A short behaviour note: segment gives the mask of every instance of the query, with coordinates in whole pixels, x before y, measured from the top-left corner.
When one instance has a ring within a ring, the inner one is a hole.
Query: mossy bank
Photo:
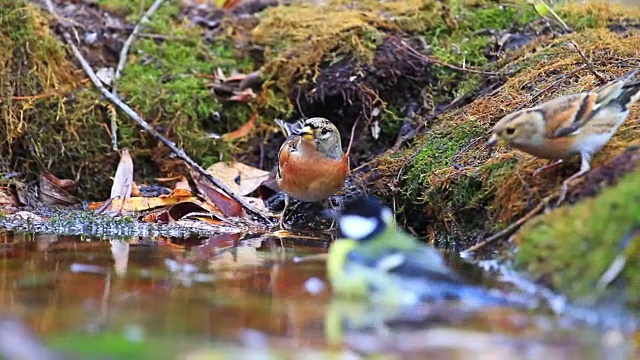
[[[398,203],[405,205],[406,216],[414,231],[421,234],[431,234],[438,245],[463,249],[487,234],[505,228],[533,208],[543,199],[557,192],[563,180],[579,169],[579,157],[571,159],[563,165],[534,177],[533,172],[548,162],[517,151],[504,148],[493,150],[484,147],[491,127],[503,116],[517,110],[536,105],[559,96],[587,90],[602,84],[572,44],[573,40],[590,57],[589,61],[607,81],[626,74],[639,64],[627,59],[637,58],[640,44],[640,33],[633,28],[617,27],[625,23],[627,14],[608,6],[598,4],[579,8],[574,7],[561,11],[569,23],[580,30],[568,35],[552,37],[539,37],[526,51],[510,53],[511,58],[506,58],[500,70],[509,72],[508,78],[499,86],[480,96],[464,107],[442,114],[426,134],[418,138],[410,152],[397,161],[409,161],[404,167],[400,191],[394,194]],[[619,155],[629,146],[639,141],[640,128],[635,124],[640,117],[640,106],[634,106],[628,120],[604,149],[597,154],[593,164],[595,168]],[[588,17],[587,28],[573,22],[579,16],[581,25]],[[383,182],[390,177],[398,178],[396,167]]]
[[[636,171],[623,177],[617,185],[603,190],[599,196],[583,200],[575,205],[558,208],[529,222],[514,238],[518,247],[516,262],[517,269],[525,272],[540,282],[569,295],[575,299],[596,299],[606,297],[626,300],[628,305],[640,310],[640,233],[640,171]],[[620,270],[611,272],[616,268],[616,259],[624,260],[625,264]]]
[[[135,177],[138,181],[150,180],[154,177],[176,173],[182,170],[167,150],[109,103],[101,98],[53,31],[57,23],[48,12],[27,1],[0,1],[2,35],[0,41],[6,51],[0,57],[0,81],[5,89],[0,107],[2,118],[0,125],[0,153],[6,162],[5,169],[19,172],[29,180],[35,179],[41,172],[48,171],[61,178],[78,179],[78,194],[83,199],[101,199],[108,194],[110,182],[104,180],[114,174],[119,157],[111,145],[114,122],[119,148],[128,147],[132,153],[136,167]],[[254,67],[242,53],[236,52],[234,42],[222,35],[215,43],[205,40],[205,30],[179,18],[180,8],[172,2],[167,2],[154,15],[144,29],[155,36],[136,38],[121,78],[116,83],[119,95],[158,130],[186,149],[190,155],[205,166],[230,156],[233,145],[207,137],[207,133],[224,133],[234,130],[249,119],[253,111],[247,104],[222,102],[214,98],[209,87],[214,70],[218,69],[229,76],[232,71],[249,72]],[[102,1],[97,4],[114,13],[105,12],[85,4],[76,4],[70,9],[55,2],[57,12],[81,25],[78,29],[78,38],[86,40],[78,45],[95,70],[115,68],[120,48],[128,35],[125,18],[132,22],[137,21],[145,10],[142,1],[114,2]],[[115,29],[100,25],[105,17],[123,29]]]

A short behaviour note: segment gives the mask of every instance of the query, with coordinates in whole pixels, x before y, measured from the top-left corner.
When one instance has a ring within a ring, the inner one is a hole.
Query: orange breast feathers
[[[316,150],[315,145],[312,141],[301,139],[301,143],[297,151],[281,151],[279,156],[280,178],[278,182],[279,187],[289,195],[299,200],[307,202],[316,202],[321,201],[336,193],[342,187],[349,172],[349,163],[347,155],[343,153],[342,158],[338,160],[330,158],[321,153]]]

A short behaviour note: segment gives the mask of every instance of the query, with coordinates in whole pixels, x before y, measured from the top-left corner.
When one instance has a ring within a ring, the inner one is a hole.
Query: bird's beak
[[[487,147],[491,147],[495,145],[499,140],[496,134],[492,134],[492,135],[488,141],[487,141],[486,145]]]
[[[298,133],[298,135],[301,135],[304,139],[309,140],[314,140],[314,133],[310,126],[304,126]]]

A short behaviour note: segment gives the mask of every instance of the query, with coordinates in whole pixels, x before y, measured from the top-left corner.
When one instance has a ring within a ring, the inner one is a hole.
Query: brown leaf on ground
[[[269,213],[270,211],[265,205],[263,200],[258,198],[253,197],[243,196],[242,198],[250,204],[259,210]]]
[[[136,197],[143,196],[140,190],[140,186],[136,183],[134,182],[132,185],[132,189],[131,196]]]
[[[198,201],[197,197],[193,196],[190,197],[178,196],[172,197],[131,197],[123,201],[122,199],[115,199],[111,200],[111,208],[126,211],[130,211],[134,212],[167,206],[187,201]],[[95,202],[97,203],[92,203],[88,206],[91,211],[99,208],[103,205],[103,202]]]
[[[45,173],[44,176],[52,183],[58,187],[62,189],[67,190],[69,191],[73,189],[76,184],[76,182],[72,180],[68,179],[60,179],[49,173]]]
[[[161,195],[158,197],[180,197],[191,196],[193,195],[188,181],[186,177],[182,175],[174,178],[161,178],[155,180],[162,181],[168,181],[177,180],[176,185],[175,183],[174,190],[170,194],[166,195]]]
[[[186,217],[193,217],[205,215],[209,216],[215,224],[221,224],[222,212],[213,206],[203,201],[197,200],[192,201],[184,201],[146,214],[140,217],[140,221],[154,223],[173,223]]]
[[[228,98],[227,101],[233,101],[246,103],[255,98],[256,98],[256,95],[252,89],[248,88],[243,90],[238,91],[234,91],[233,95]]]
[[[190,192],[191,192],[191,188],[189,184],[188,180],[185,176],[181,175],[179,178],[179,179],[175,186],[175,189],[187,190]]]
[[[255,111],[248,121],[237,129],[231,132],[221,135],[222,139],[226,141],[230,141],[244,137],[248,135],[254,127],[257,114]]]
[[[199,191],[205,199],[222,211],[225,216],[239,217],[244,215],[245,213],[240,203],[226,195],[216,188],[199,174],[192,172],[193,178]]]
[[[55,177],[54,175],[48,173],[40,176],[38,198],[44,205],[56,205],[71,206],[80,203],[80,201],[69,193],[64,189],[57,185],[61,183],[68,186],[68,183]]]
[[[214,73],[214,82],[208,86],[213,89],[212,90],[215,97],[222,101],[248,102],[257,97],[255,90],[258,91],[261,80],[260,81],[261,72],[259,71],[253,72],[249,74],[241,74],[237,73],[227,77],[219,67]]]
[[[17,200],[13,193],[12,195],[11,189],[7,187],[8,188],[4,188],[0,189],[0,208],[14,207],[17,206]]]
[[[220,211],[218,209],[214,209],[206,203],[200,202],[182,202],[172,206],[168,210],[169,215],[172,220],[176,221],[193,214],[209,214],[215,217],[219,220]]]
[[[259,187],[269,176],[269,172],[241,163],[233,161],[227,162],[218,162],[209,167],[206,171],[229,187],[236,194],[244,196],[249,194]]]

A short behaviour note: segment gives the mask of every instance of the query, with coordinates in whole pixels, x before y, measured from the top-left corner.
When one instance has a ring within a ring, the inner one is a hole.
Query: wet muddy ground
[[[207,238],[193,237],[180,240],[166,238],[148,239],[137,237],[115,240],[88,237],[3,233],[0,245],[0,351],[7,355],[7,338],[19,339],[21,351],[35,352],[42,345],[50,358],[59,353],[75,358],[150,358],[218,359],[225,358],[297,358],[302,354],[321,359],[330,354],[339,358],[358,358],[373,353],[384,353],[386,358],[407,358],[488,359],[591,358],[624,359],[633,351],[633,341],[617,330],[599,330],[556,317],[507,309],[472,309],[449,304],[429,305],[411,310],[411,323],[388,323],[383,327],[347,327],[346,322],[339,326],[343,334],[341,341],[328,343],[332,314],[363,314],[370,320],[382,315],[365,304],[333,301],[325,277],[325,262],[311,257],[299,262],[300,257],[325,253],[331,240],[327,233],[299,238],[268,237],[243,239],[234,234]],[[499,284],[493,278],[480,275],[479,268],[453,262],[468,279],[490,285]]]

